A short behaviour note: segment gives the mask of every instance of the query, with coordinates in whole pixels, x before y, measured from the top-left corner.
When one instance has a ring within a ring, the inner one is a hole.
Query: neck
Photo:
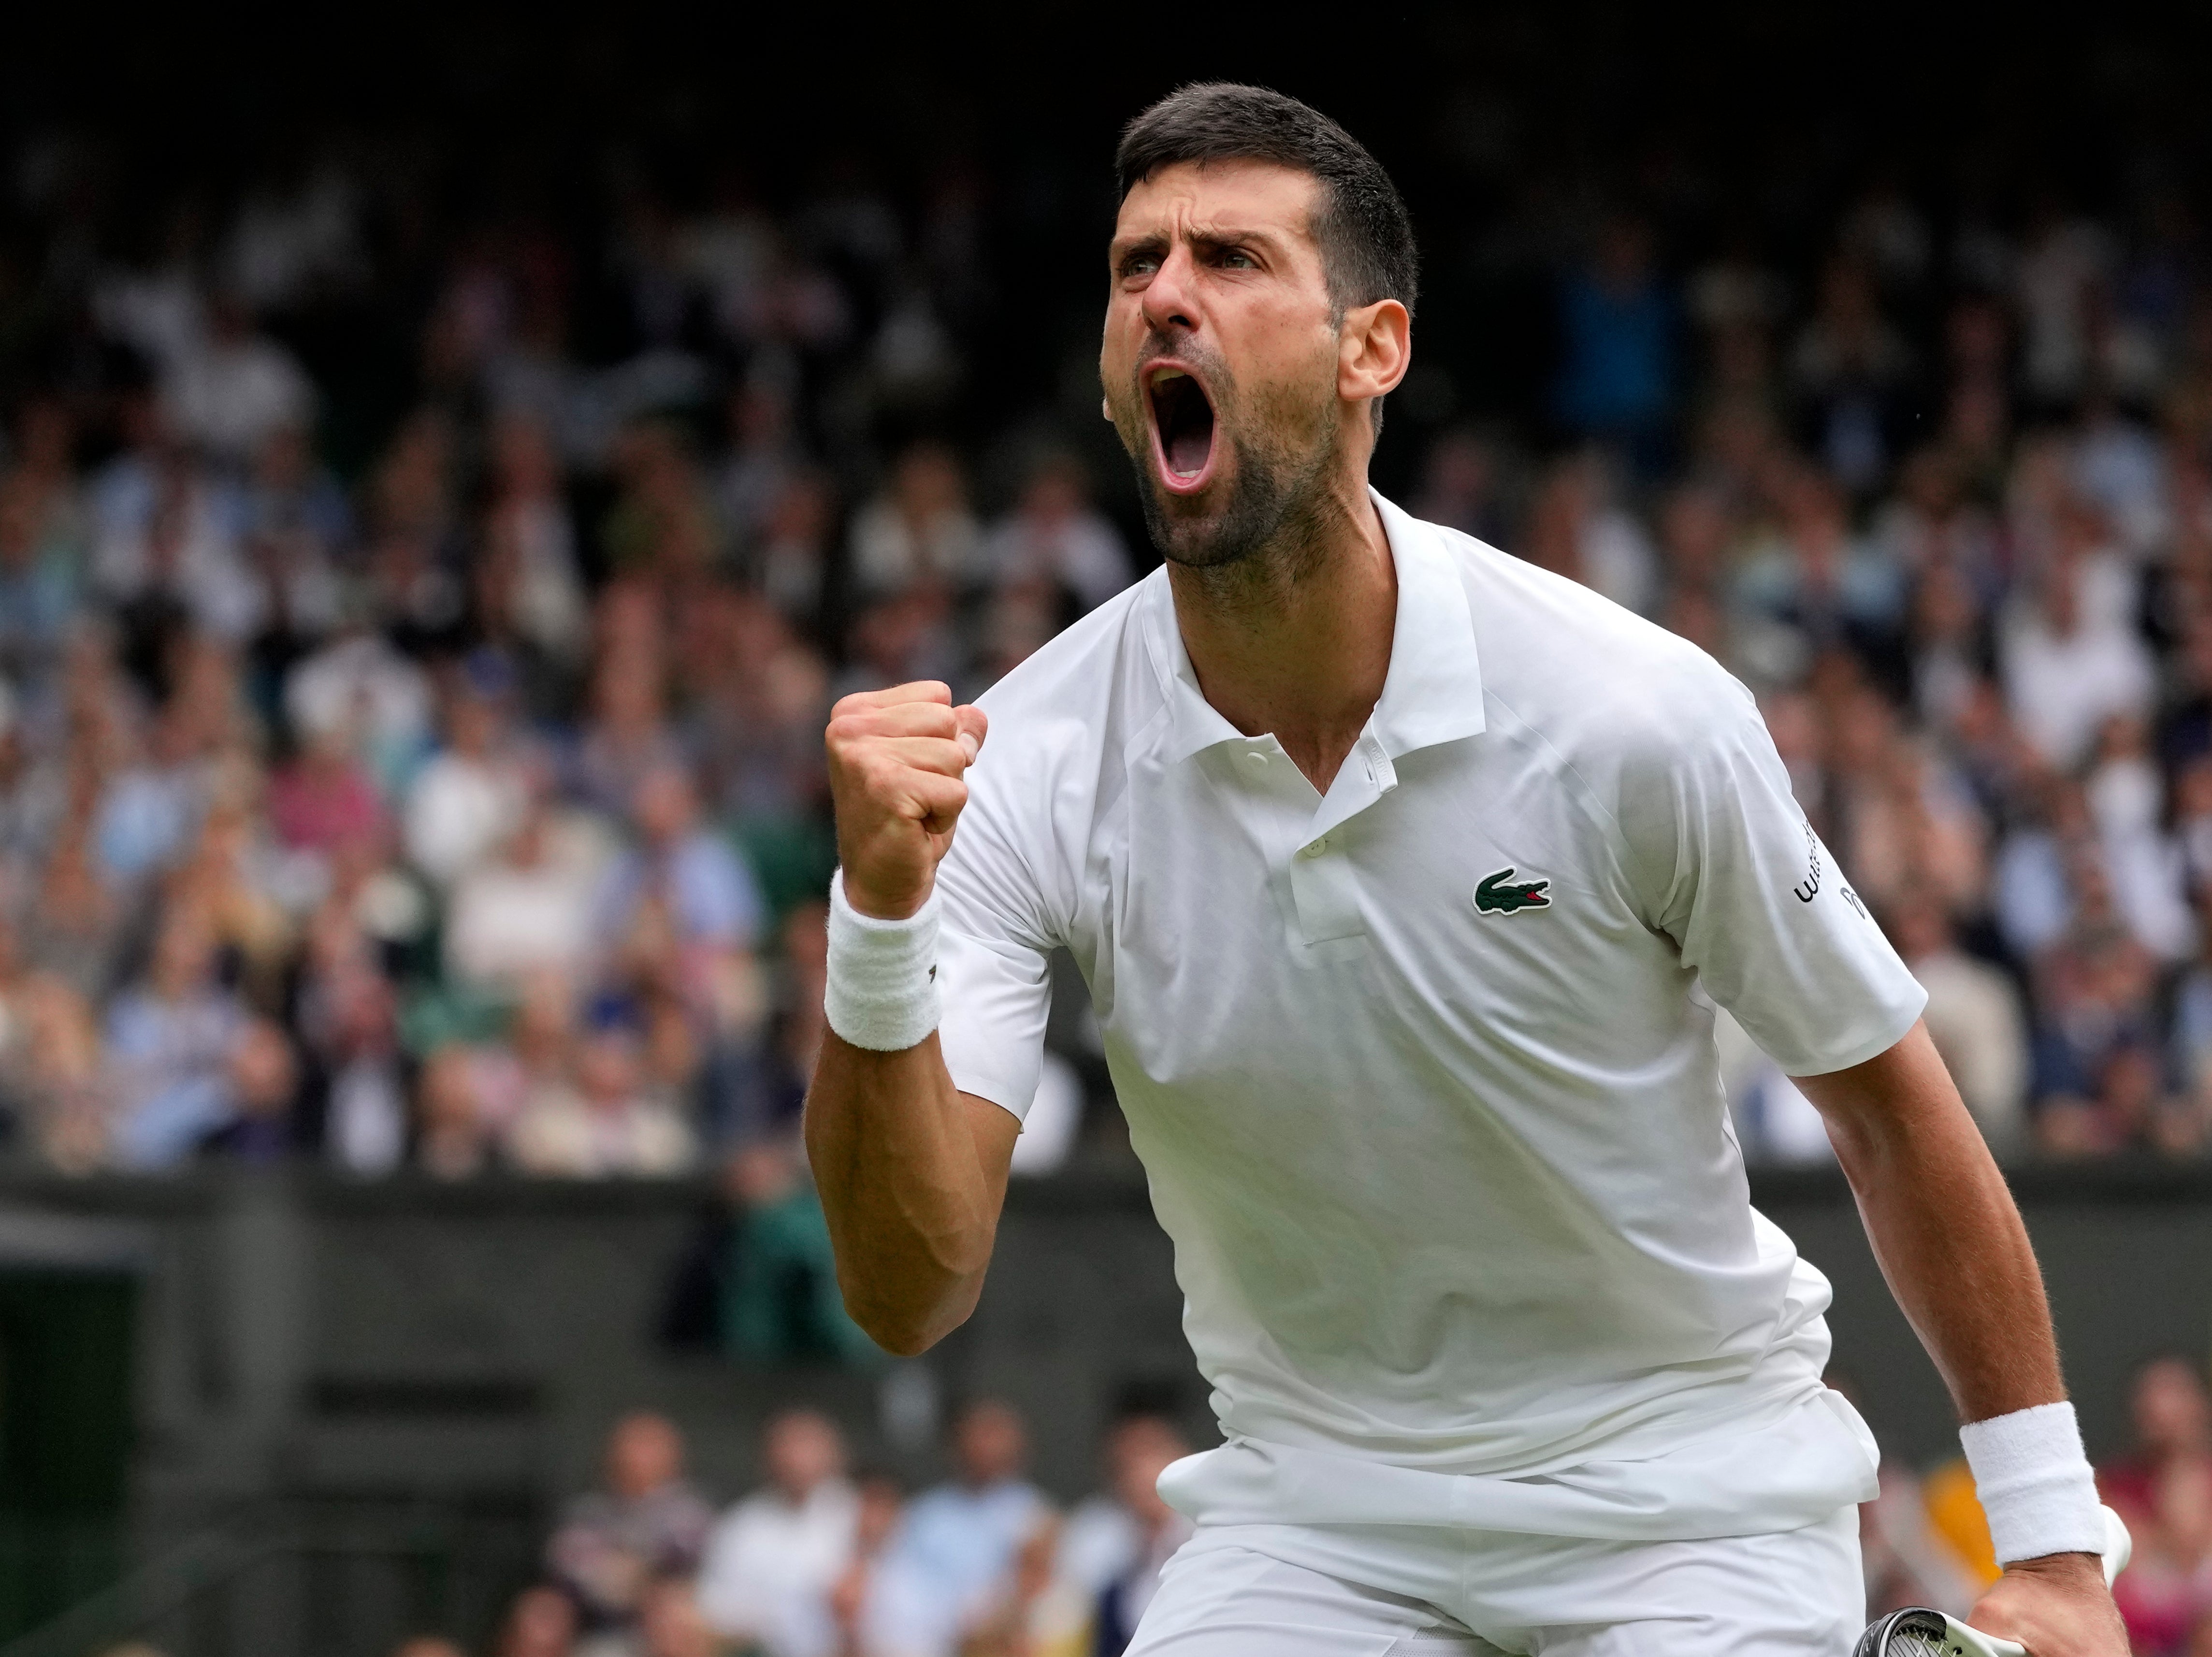
[[[1212,567],[1169,566],[1180,632],[1205,697],[1233,726],[1249,736],[1272,732],[1318,792],[1325,792],[1366,723],[1382,689],[1389,662],[1397,607],[1396,572],[1382,525],[1365,490],[1364,477],[1341,479],[1310,513],[1296,514],[1275,541],[1228,565]]]

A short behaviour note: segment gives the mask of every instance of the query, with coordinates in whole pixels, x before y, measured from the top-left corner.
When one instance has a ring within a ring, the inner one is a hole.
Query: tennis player
[[[1750,1205],[1717,1069],[1713,1007],[1726,1006],[1820,1108],[1893,1289],[1948,1381],[2005,1571],[1972,1619],[2042,1657],[2123,1657],[2126,1643],[2098,1566],[2104,1534],[2030,1245],[2007,1190],[1918,1019],[1924,998],[1804,818],[1749,694],[1700,651],[1577,585],[1399,511],[1365,481],[1385,398],[1408,369],[1417,256],[1402,202],[1379,165],[1333,120],[1270,90],[1200,84],[1148,108],[1123,134],[1101,363],[1106,411],[1132,458],[1164,568],[1048,644],[969,707],[929,683],[845,698],[827,730],[842,870],[833,895],[828,1039],[807,1108],[807,1136],[852,1314],[887,1349],[918,1353],[969,1314],[986,1273],[1013,1144],[1038,1080],[1051,950],[1068,948],[1089,982],[1116,1087],[1187,1296],[1186,1326],[1226,1442],[1168,1469],[1160,1490],[1199,1527],[1168,1569],[1131,1648],[1143,1657],[1350,1657],[1505,1652],[1566,1657],[1753,1657],[1847,1653],[1863,1621],[1855,1505],[1875,1493],[1872,1436],[1823,1375],[1829,1285]]]

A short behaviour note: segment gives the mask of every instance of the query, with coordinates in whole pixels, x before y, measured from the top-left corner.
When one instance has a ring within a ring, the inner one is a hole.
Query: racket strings
[[[1883,1642],[1880,1648],[1881,1657],[1947,1657],[1954,1649],[1947,1639],[1932,1636],[1911,1629],[1903,1629],[1892,1632]]]
[[[1960,1646],[1950,1638],[1948,1623],[1937,1613],[1923,1610],[1897,1611],[1870,1627],[1860,1642],[1854,1657],[1963,1657]]]

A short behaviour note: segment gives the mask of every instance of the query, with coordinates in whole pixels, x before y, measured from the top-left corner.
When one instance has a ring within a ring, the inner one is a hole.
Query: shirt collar
[[[1486,728],[1481,676],[1468,597],[1441,529],[1410,516],[1370,489],[1396,568],[1398,591],[1391,659],[1367,732],[1391,760],[1422,748],[1478,734]],[[1170,719],[1165,758],[1177,762],[1222,743],[1250,744],[1266,739],[1245,737],[1204,699],[1176,623],[1171,591],[1164,569],[1155,574],[1146,598],[1147,639],[1168,703]]]

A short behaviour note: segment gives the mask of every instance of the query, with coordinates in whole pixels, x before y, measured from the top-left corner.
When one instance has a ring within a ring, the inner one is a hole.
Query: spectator
[[[34,1147],[48,1162],[70,1172],[85,1173],[106,1158],[108,1119],[99,1029],[92,1004],[60,977],[33,967],[21,954],[14,925],[0,913],[0,1113],[4,1113],[6,1136],[16,1144]]]
[[[1168,1465],[1189,1453],[1189,1447],[1170,1424],[1158,1417],[1137,1414],[1118,1422],[1109,1435],[1104,1461],[1106,1489],[1073,1510],[1060,1531],[1054,1575],[1075,1590],[1094,1626],[1091,1649],[1101,1657],[1116,1657],[1125,1648],[1155,1589],[1164,1563],[1192,1533],[1190,1522],[1160,1500],[1156,1484]]]
[[[39,482],[17,471],[0,479],[0,674],[43,678],[57,660],[78,606],[76,549],[54,531],[54,519]]]
[[[692,1584],[681,1577],[667,1577],[651,1583],[644,1595],[639,1619],[638,1657],[721,1657],[724,1649],[715,1630],[702,1611]]]
[[[724,1186],[732,1203],[732,1218],[720,1263],[717,1323],[722,1349],[736,1357],[769,1364],[829,1357],[862,1363],[878,1356],[877,1349],[847,1312],[838,1284],[826,1220],[798,1147],[789,1139],[767,1139],[740,1147],[724,1163]]]
[[[2147,1363],[2137,1374],[2130,1399],[2136,1446],[2130,1454],[2099,1468],[2100,1493],[2129,1525],[2135,1541],[2134,1562],[2115,1587],[2135,1649],[2154,1653],[2180,1650],[2200,1623],[2212,1615],[2212,1401],[2196,1363],[2166,1356]]]
[[[446,746],[416,773],[404,808],[405,847],[414,865],[441,888],[448,888],[517,826],[524,814],[526,780],[514,756],[506,750],[501,698],[506,687],[495,658],[471,659],[458,677],[446,706]]]
[[[273,428],[258,445],[250,478],[239,506],[246,555],[262,587],[262,634],[256,642],[257,657],[276,679],[338,622],[341,600],[339,563],[351,550],[353,513],[337,479],[317,464],[309,433],[297,425]]]
[[[750,380],[732,394],[728,402],[729,448],[715,484],[724,517],[749,541],[762,537],[805,464],[804,452],[793,429],[793,411],[788,396],[771,381]]]
[[[368,962],[349,950],[314,974],[303,996],[302,1025],[326,1080],[325,1148],[336,1164],[355,1174],[380,1174],[397,1168],[404,1154],[407,1115],[400,1067],[394,996],[387,980]],[[325,944],[326,959],[336,952]]]
[[[1832,261],[1821,281],[1820,309],[1796,343],[1791,366],[1795,389],[1804,405],[1812,445],[1837,483],[1853,494],[1863,494],[1881,482],[1889,470],[1893,437],[1912,367],[1911,350],[1881,314],[1874,275],[1858,260],[1844,254]]]
[[[168,442],[155,422],[143,428],[147,446],[112,461],[93,490],[94,537],[90,565],[93,585],[132,631],[143,636],[185,622],[231,643],[248,639],[263,622],[262,596],[243,558],[228,501],[185,451]]]
[[[1575,434],[1644,446],[1640,458],[1649,464],[1659,458],[1650,447],[1674,408],[1675,304],[1656,272],[1652,235],[1648,226],[1631,215],[1615,214],[1601,227],[1589,260],[1568,276],[1560,290],[1563,361],[1553,391],[1553,410],[1563,426]]]
[[[685,759],[680,742],[665,719],[658,622],[654,616],[647,637],[608,652],[593,676],[592,719],[586,727],[575,756],[578,791],[586,804],[612,817],[628,812],[646,778],[655,771],[684,766]]]
[[[888,491],[864,506],[853,521],[850,555],[855,580],[862,592],[872,598],[899,595],[918,586],[968,586],[988,577],[981,535],[968,504],[965,481],[957,458],[941,444],[922,442],[906,451],[895,467]]]
[[[502,1621],[493,1644],[494,1657],[571,1657],[575,1648],[579,1619],[575,1599],[558,1587],[535,1585],[518,1594]]]
[[[800,472],[781,483],[760,527],[750,562],[753,580],[763,594],[787,618],[803,625],[819,616],[824,596],[836,514],[836,501],[826,480],[811,472]]]
[[[59,826],[53,850],[39,874],[38,901],[21,927],[26,956],[91,1000],[100,1002],[111,992],[127,915],[123,902],[102,879],[91,846],[91,825],[73,801],[68,820]],[[80,772],[72,787],[94,780]]]
[[[684,1477],[684,1441],[673,1423],[660,1415],[641,1411],[619,1419],[609,1436],[604,1470],[605,1488],[571,1500],[546,1551],[548,1574],[573,1598],[586,1635],[635,1637],[651,1586],[658,1578],[687,1576],[696,1568],[714,1515]]]
[[[1531,561],[1586,585],[1627,608],[1645,613],[1656,603],[1656,572],[1655,554],[1640,525],[1615,501],[1608,469],[1600,453],[1583,452],[1557,464],[1539,489],[1530,513],[1525,554]]]
[[[171,362],[162,397],[179,434],[218,461],[242,467],[275,431],[305,428],[314,410],[314,387],[288,350],[256,331],[245,305],[235,296],[222,294],[210,308],[208,333]]]
[[[567,665],[584,646],[587,622],[572,518],[562,495],[557,461],[544,428],[530,419],[511,416],[497,422],[492,440],[493,495],[483,537],[491,558],[501,563],[503,578],[492,613],[483,617],[495,636],[509,634],[549,664]]]
[[[2133,581],[2116,559],[2084,543],[2076,527],[2030,587],[2007,609],[1999,649],[2007,695],[2024,736],[2047,762],[2069,770],[2086,758],[2100,725],[2114,714],[2141,716],[2148,712],[2156,677],[2148,651],[2132,629]]]
[[[1090,506],[1087,480],[1080,466],[1066,455],[1048,455],[1036,465],[1013,511],[993,529],[982,552],[983,562],[1001,586],[1041,582],[1073,594],[1084,610],[1092,609],[1125,587],[1133,577],[1127,551],[1116,531]]]
[[[647,1090],[641,1071],[638,1033],[621,1009],[610,1007],[577,1045],[570,1084],[542,1093],[529,1102],[513,1129],[509,1146],[518,1166],[532,1174],[561,1177],[663,1176],[684,1172],[697,1154],[693,1132],[671,1102]]]
[[[102,872],[112,885],[128,889],[164,867],[181,853],[198,825],[206,783],[195,731],[184,708],[174,701],[154,723],[143,761],[111,776],[100,798],[94,834]]]
[[[1510,537],[1500,488],[1501,462],[1494,446],[1475,431],[1460,429],[1446,432],[1431,445],[1425,461],[1422,483],[1413,507],[1416,515],[1495,544]]]
[[[509,995],[529,976],[551,974],[574,986],[587,979],[598,962],[599,944],[590,923],[604,859],[590,833],[568,834],[542,789],[536,789],[518,823],[493,853],[459,877],[452,893],[444,938],[447,971],[457,983]]]
[[[270,1020],[257,1019],[250,1021],[233,1042],[228,1057],[229,1081],[234,1114],[229,1121],[204,1136],[199,1146],[202,1154],[246,1163],[266,1164],[280,1162],[301,1146],[303,1136],[298,1117],[300,1084],[297,1059],[288,1035]]]
[[[964,1632],[978,1626],[994,1608],[994,1598],[1006,1588],[1023,1546],[1051,1517],[1051,1508],[1040,1492],[1022,1477],[1028,1454],[1026,1429],[1019,1416],[1002,1401],[986,1399],[968,1405],[954,1422],[951,1443],[955,1478],[915,1499],[887,1551],[885,1569],[911,1583],[927,1627],[942,1630],[947,1642],[939,1648],[949,1654]],[[919,1637],[908,1648],[918,1654],[933,1648]]]
[[[272,780],[269,804],[272,826],[285,847],[325,859],[343,847],[377,840],[384,832],[386,822],[383,798],[372,774],[358,762],[346,729],[338,727],[311,732],[301,754]]]
[[[843,1442],[834,1425],[817,1411],[795,1409],[772,1418],[763,1437],[765,1487],[726,1511],[710,1535],[698,1580],[698,1601],[714,1627],[726,1639],[755,1647],[765,1657],[834,1657],[837,1638],[829,1597],[854,1560],[860,1498],[845,1476]]]
[[[672,764],[649,771],[638,784],[632,813],[639,843],[617,859],[605,877],[598,901],[597,932],[643,970],[659,963],[675,969],[688,998],[711,1017],[757,1020],[759,990],[750,950],[763,917],[763,906],[752,876],[726,842],[699,822],[697,799],[687,769]]]
[[[2026,1150],[2027,1037],[2020,992],[2002,970],[1961,951],[1957,944],[1942,893],[1925,885],[1902,889],[1884,911],[1886,932],[1929,997],[1923,1017],[1953,1078],[1986,1139],[2002,1158]]]
[[[174,1166],[206,1136],[230,1124],[236,1106],[230,1070],[234,1048],[246,1027],[245,1013],[216,980],[213,939],[204,913],[179,906],[163,918],[145,980],[118,998],[109,1017],[106,1046],[115,1072],[117,1158],[127,1167],[150,1169]]]
[[[286,675],[282,702],[285,717],[303,744],[356,744],[382,791],[390,792],[410,774],[430,741],[433,701],[428,676],[368,625],[368,613],[358,609],[343,617],[338,631],[315,652],[297,663]]]
[[[910,1575],[900,1571],[886,1557],[903,1517],[903,1497],[898,1484],[886,1474],[864,1476],[858,1483],[852,1560],[830,1592],[829,1606],[836,1632],[835,1657],[892,1657],[917,1635],[926,1639],[938,1634]]]
[[[422,1065],[417,1083],[413,1160],[425,1173],[442,1181],[473,1178],[496,1164],[499,1137],[483,1104],[477,1056],[459,1043],[449,1043],[430,1054]]]

